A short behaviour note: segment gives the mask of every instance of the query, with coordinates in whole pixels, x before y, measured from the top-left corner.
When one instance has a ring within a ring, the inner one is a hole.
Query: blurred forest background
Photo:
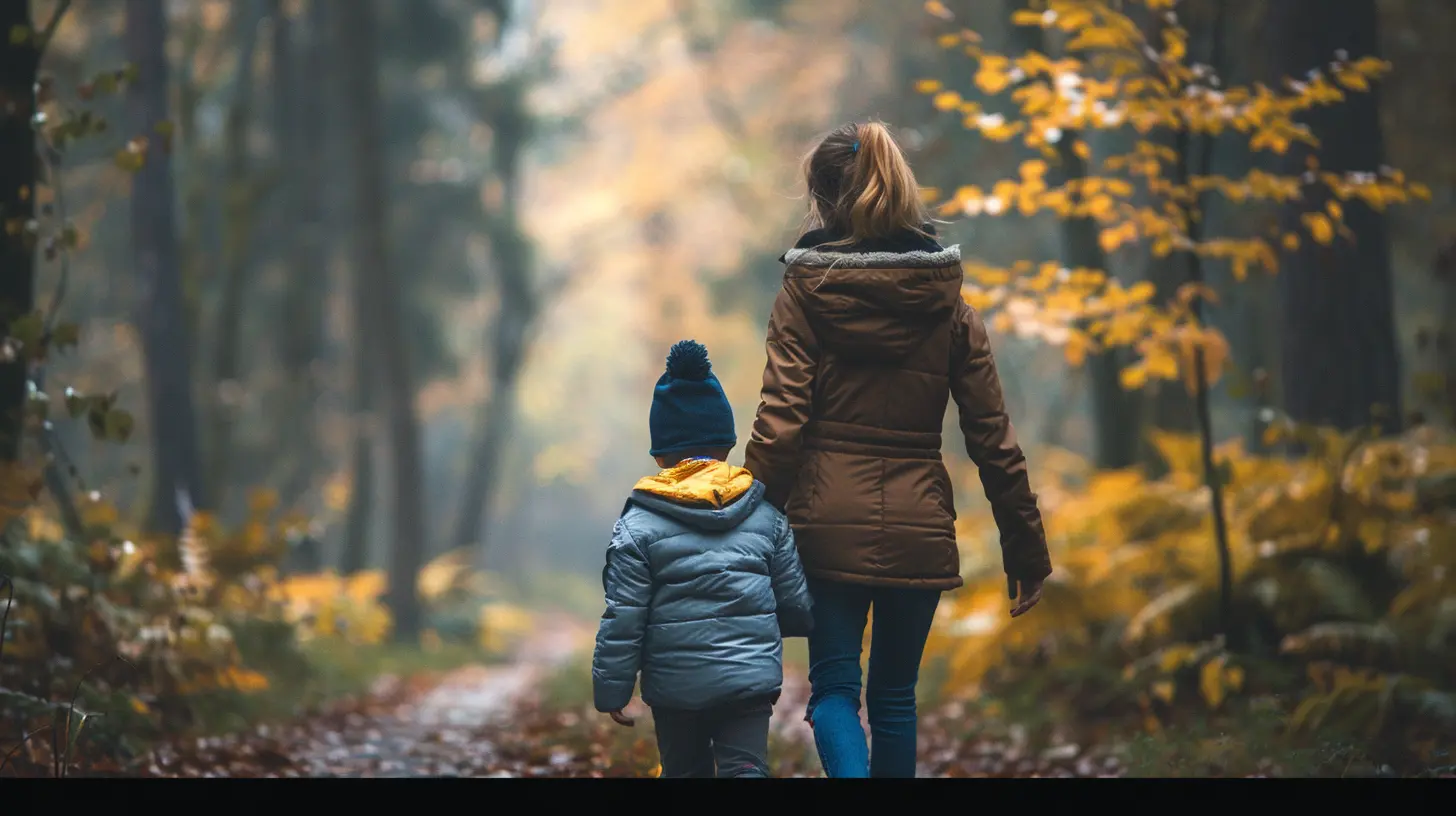
[[[746,440],[757,403],[766,316],[805,210],[798,162],[818,133],[871,115],[892,124],[968,272],[967,298],[987,315],[1009,406],[1041,494],[1057,570],[1037,611],[1009,625],[995,527],[953,421],[944,448],[956,480],[967,587],[946,597],[926,665],[926,774],[1450,774],[1456,727],[1456,448],[1449,438],[1456,371],[1456,162],[1452,155],[1455,6],[1421,0],[1011,0],[896,3],[851,0],[5,0],[0,59],[0,206],[5,210],[3,402],[4,637],[0,647],[0,773],[304,773],[275,734],[269,766],[256,742],[155,747],[329,710],[345,694],[369,712],[413,694],[431,669],[533,663],[513,729],[479,732],[531,775],[651,773],[652,746],[583,717],[581,642],[599,611],[602,549],[627,489],[649,469],[646,407],[668,345],[689,336],[708,345]],[[782,773],[818,773],[802,733],[787,725],[776,743]],[[500,757],[450,760],[461,774],[499,770]],[[802,687],[802,647],[790,645],[791,685]]]

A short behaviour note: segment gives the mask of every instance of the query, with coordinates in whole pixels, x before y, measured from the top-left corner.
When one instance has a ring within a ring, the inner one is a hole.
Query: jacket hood
[[[818,237],[810,233],[780,259],[788,267],[784,284],[792,288],[821,344],[839,353],[852,354],[860,359],[897,360],[917,349],[952,312],[961,297],[964,276],[959,246],[942,247],[924,236],[839,247],[804,245]]]
[[[690,460],[639,481],[632,491],[630,501],[674,519],[687,526],[706,531],[731,529],[737,526],[753,512],[762,500],[764,487],[745,469],[716,461]]]

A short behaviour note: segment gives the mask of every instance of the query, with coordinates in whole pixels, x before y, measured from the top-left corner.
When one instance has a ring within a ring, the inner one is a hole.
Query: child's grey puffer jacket
[[[763,500],[764,486],[756,480],[748,491],[721,509],[685,504],[635,489],[614,529],[603,574],[606,606],[597,637],[592,669],[595,707],[604,712],[620,710],[630,701],[637,675],[641,673],[642,699],[649,706],[695,711],[750,697],[778,695],[782,682],[782,637],[807,636],[812,627],[811,602],[787,518]]]

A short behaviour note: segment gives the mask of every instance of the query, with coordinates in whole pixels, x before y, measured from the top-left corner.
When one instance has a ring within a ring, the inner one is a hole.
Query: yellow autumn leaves
[[[1227,652],[1215,651],[1210,654],[1208,649],[1185,643],[1175,643],[1154,654],[1154,670],[1163,678],[1152,680],[1147,687],[1147,694],[1141,697],[1145,710],[1153,698],[1169,705],[1177,699],[1178,684],[1174,676],[1186,670],[1196,668],[1198,695],[1209,709],[1219,709],[1231,692],[1236,693],[1242,690],[1246,678],[1243,667],[1231,664]],[[1132,679],[1136,673],[1131,664],[1124,672],[1125,679]],[[1152,730],[1158,730],[1154,724]]]
[[[1430,189],[1391,168],[1365,173],[1324,171],[1311,153],[1301,173],[1282,174],[1256,168],[1239,177],[1197,173],[1166,136],[1238,134],[1249,151],[1284,154],[1297,144],[1317,150],[1319,139],[1298,118],[1309,109],[1341,103],[1349,93],[1365,92],[1391,67],[1373,56],[1350,59],[1344,55],[1280,86],[1224,86],[1210,67],[1189,59],[1187,31],[1172,14],[1151,41],[1129,15],[1126,4],[1094,0],[1047,0],[1011,15],[1012,24],[1060,31],[1065,55],[1056,59],[1034,50],[1014,56],[987,51],[977,33],[964,29],[939,36],[940,47],[961,50],[974,64],[968,80],[983,96],[1007,98],[1014,115],[987,108],[936,78],[921,79],[914,85],[938,110],[961,116],[963,126],[994,142],[1017,140],[1035,156],[1020,165],[1017,178],[960,187],[935,208],[942,216],[991,217],[1051,213],[1060,219],[1090,222],[1103,258],[1143,245],[1156,260],[1180,253],[1225,265],[1240,282],[1256,269],[1272,274],[1278,271],[1280,253],[1298,251],[1307,240],[1325,247],[1355,237],[1345,222],[1346,206],[1358,202],[1380,211],[1394,204],[1430,200]],[[1215,330],[1204,326],[1188,289],[1168,304],[1154,303],[1150,289],[1122,289],[1103,272],[1024,262],[999,270],[968,262],[966,300],[978,310],[998,312],[992,326],[1063,346],[1069,363],[1077,364],[1102,347],[1123,346],[1137,350],[1136,362],[1122,373],[1122,384],[1130,390],[1158,380],[1181,380],[1194,387],[1193,361],[1201,355],[1208,382],[1216,381],[1228,358],[1228,342]],[[1310,201],[1294,229],[1271,226],[1253,235],[1208,236],[1200,228],[1203,201],[1212,194],[1234,204],[1286,205]],[[1139,136],[1127,152],[1095,158],[1082,133],[1128,127]],[[1172,0],[1135,0],[1146,9],[1162,14],[1175,9]],[[926,11],[946,21],[955,17],[942,3],[926,3]],[[1201,287],[1191,291],[1207,300],[1212,293]],[[1071,170],[1070,177],[1047,179]]]
[[[370,645],[382,642],[392,628],[392,620],[387,609],[379,602],[387,583],[383,571],[369,570],[347,577],[339,576],[331,572],[286,577],[269,587],[269,598],[282,606],[284,618],[297,627],[300,639],[305,641],[317,638],[336,638],[353,645]]]
[[[213,672],[206,672],[179,679],[172,690],[176,694],[189,695],[221,690],[229,690],[247,694],[252,694],[269,689],[270,682],[265,674],[237,665],[227,665]],[[133,710],[144,715],[150,711],[141,700],[134,700],[132,704]]]
[[[366,570],[347,577],[331,572],[289,576],[269,585],[269,598],[281,606],[285,619],[296,626],[302,640],[331,640],[350,645],[376,645],[386,640],[394,624],[388,609],[382,604],[389,580],[382,570]],[[534,618],[524,608],[498,600],[485,600],[503,591],[496,577],[473,568],[467,551],[450,551],[425,564],[417,579],[417,590],[429,609],[440,609],[458,601],[479,607],[475,611],[478,646],[493,654],[506,651],[528,635],[534,625]],[[441,642],[438,633],[426,631],[422,639],[427,646]]]
[[[1121,671],[1123,692],[1142,706],[1150,731],[1167,726],[1172,708],[1221,709],[1270,679],[1247,674],[1272,664],[1242,663],[1218,638],[1206,639],[1207,616],[1216,598],[1216,562],[1210,557],[1201,440],[1195,435],[1155,432],[1148,438],[1170,472],[1151,481],[1139,469],[1103,470],[1064,450],[1039,453],[1041,507],[1058,577],[1048,583],[1038,615],[1014,620],[1005,614],[1004,576],[995,550],[996,528],[988,510],[961,515],[957,529],[968,565],[966,588],[947,600],[926,653],[947,660],[947,688],[969,691],[988,683],[1004,688],[1029,672],[1043,678],[1080,664]],[[1422,486],[1456,475],[1456,445],[1430,428],[1368,442],[1363,433],[1290,426],[1283,431],[1307,445],[1307,458],[1250,454],[1240,437],[1214,448],[1227,503],[1237,603],[1254,605],[1275,630],[1280,658],[1290,670],[1306,665],[1312,680],[1289,722],[1316,726],[1331,708],[1377,701],[1343,699],[1420,676],[1354,671],[1354,667],[1389,667],[1392,660],[1420,660],[1427,628],[1449,604],[1451,571],[1456,568],[1456,529],[1416,501]],[[1403,565],[1395,593],[1366,597],[1381,619],[1354,623],[1305,599],[1363,591],[1335,582],[1318,591],[1305,582],[1310,565],[1328,565],[1358,547]]]
[[[1100,270],[1065,268],[1051,261],[1036,265],[1022,260],[1006,268],[992,267],[973,262],[966,265],[965,300],[978,311],[991,314],[990,326],[997,331],[1062,347],[1069,365],[1081,365],[1089,355],[1115,346],[1135,349],[1138,359],[1121,372],[1121,384],[1128,389],[1142,388],[1151,381],[1180,379],[1191,392],[1195,387],[1193,356],[1202,351],[1206,384],[1217,382],[1228,362],[1230,350],[1224,335],[1191,319],[1194,297],[1216,302],[1215,294],[1206,286],[1184,285],[1167,305],[1153,305],[1155,287],[1145,280],[1126,287]]]
[[[1070,364],[1080,364],[1087,354],[1104,346],[1131,346],[1147,336],[1151,330],[1150,321],[1159,320],[1159,312],[1149,305],[1155,289],[1145,281],[1126,288],[1114,279],[1110,281],[1102,270],[1065,268],[1051,261],[1036,266],[1025,260],[1003,268],[968,263],[965,299],[977,311],[994,312],[991,323],[993,329],[1027,338],[1039,338],[1051,344],[1064,347]]]
[[[1245,673],[1241,667],[1229,665],[1227,655],[1221,654],[1204,662],[1199,669],[1198,690],[1201,697],[1209,709],[1218,709],[1231,692],[1242,690]],[[1149,695],[1169,705],[1176,700],[1177,684],[1172,680],[1158,680],[1149,685]],[[1167,651],[1163,657],[1165,667],[1182,655]],[[1169,671],[1177,670],[1175,664]]]
[[[967,125],[1001,141],[1021,132],[1028,147],[1046,148],[1055,142],[1046,132],[1114,128],[1130,123],[1139,133],[1168,129],[1214,135],[1230,130],[1245,134],[1250,150],[1283,153],[1296,143],[1318,146],[1318,139],[1296,119],[1311,108],[1341,103],[1348,93],[1365,92],[1392,67],[1379,58],[1338,59],[1304,77],[1286,79],[1282,91],[1262,85],[1226,87],[1217,82],[1209,68],[1188,59],[1188,32],[1176,22],[1161,28],[1157,42],[1150,42],[1119,4],[1091,0],[1050,0],[1042,10],[1021,10],[1010,15],[1014,25],[1056,29],[1070,37],[1063,48],[1070,57],[1054,60],[1035,50],[1014,57],[984,50],[978,35],[969,30],[942,35],[937,41],[944,48],[960,48],[977,63],[971,80],[981,92],[992,97],[1014,88],[1011,98],[1020,111],[1020,121],[980,122],[981,107],[932,78],[916,82],[917,93],[934,94],[937,109],[964,113]],[[1170,2],[1140,0],[1149,9],[1171,8]]]
[[[1030,160],[1020,164],[1018,180],[1005,179],[997,182],[987,191],[974,184],[959,188],[951,199],[940,205],[940,214],[999,215],[1013,209],[1026,217],[1044,210],[1050,210],[1062,218],[1090,218],[1102,223],[1113,222],[1124,210],[1122,202],[1136,192],[1130,181],[1114,177],[1090,177],[1074,179],[1058,185],[1048,186],[1045,177],[1050,165],[1043,160]]]

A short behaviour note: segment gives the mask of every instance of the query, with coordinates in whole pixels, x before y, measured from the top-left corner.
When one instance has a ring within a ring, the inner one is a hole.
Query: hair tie
[[[853,153],[857,153],[860,147],[860,143],[857,139],[852,145],[851,149]]]

